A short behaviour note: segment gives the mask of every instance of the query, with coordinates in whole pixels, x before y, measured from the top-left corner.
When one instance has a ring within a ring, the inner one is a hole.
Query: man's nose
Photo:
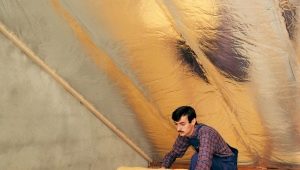
[[[177,126],[177,131],[180,131],[181,129],[181,127],[179,126]]]

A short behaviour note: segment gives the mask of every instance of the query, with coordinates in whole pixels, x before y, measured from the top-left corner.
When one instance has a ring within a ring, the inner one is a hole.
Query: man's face
[[[186,136],[188,137],[192,135],[194,128],[194,126],[196,121],[194,118],[191,123],[189,123],[187,115],[186,116],[182,116],[179,121],[175,122],[175,125],[178,132],[180,136]]]

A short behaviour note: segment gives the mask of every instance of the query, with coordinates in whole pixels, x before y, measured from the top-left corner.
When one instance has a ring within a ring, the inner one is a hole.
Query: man
[[[175,159],[183,156],[189,146],[193,146],[196,152],[191,159],[190,170],[237,170],[237,159],[238,153],[237,149],[233,148],[229,146],[215,129],[206,125],[197,123],[195,110],[189,106],[181,106],[174,111],[172,115],[172,119],[174,120],[177,130],[179,134],[176,140],[172,150],[164,157],[162,165],[163,168],[170,168]]]

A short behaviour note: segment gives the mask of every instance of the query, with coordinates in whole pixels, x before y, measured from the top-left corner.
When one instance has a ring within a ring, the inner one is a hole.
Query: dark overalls
[[[231,150],[234,154],[235,155],[225,157],[221,157],[216,155],[213,155],[211,170],[237,170],[237,164],[238,150],[228,145]],[[196,152],[192,157],[191,159],[190,170],[195,170],[197,164],[199,148],[199,139],[197,138],[198,134],[196,134],[194,138],[189,139],[190,144],[193,146]],[[204,125],[199,125],[196,130],[196,133],[198,133],[199,129]]]

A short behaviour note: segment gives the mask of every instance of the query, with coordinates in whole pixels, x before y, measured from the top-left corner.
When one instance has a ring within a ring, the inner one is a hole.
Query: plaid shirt
[[[224,157],[233,155],[232,151],[231,150],[228,146],[227,144],[216,130],[208,126],[201,124],[202,125],[201,129],[196,127],[201,126],[199,124],[195,126],[195,130],[192,135],[193,136],[189,137],[178,136],[176,140],[172,150],[164,157],[162,165],[163,167],[167,168],[171,167],[172,163],[174,162],[176,158],[178,158],[182,157],[190,145],[191,145],[189,141],[192,138],[197,138],[199,141],[199,146],[198,159],[197,163],[196,170],[209,170],[211,166],[212,162],[213,155]]]

